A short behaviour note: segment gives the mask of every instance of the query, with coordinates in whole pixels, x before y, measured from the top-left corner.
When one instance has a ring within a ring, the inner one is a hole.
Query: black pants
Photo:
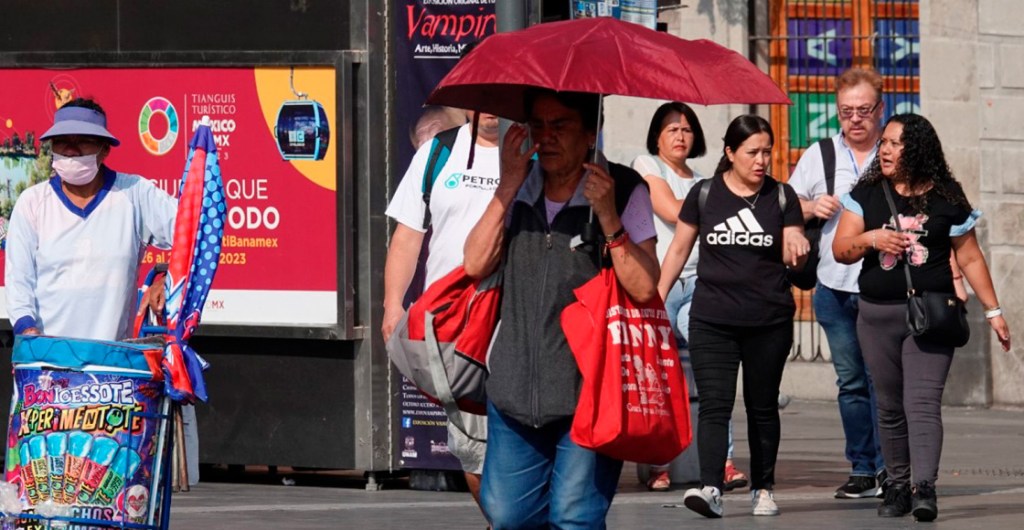
[[[746,408],[751,461],[750,466],[751,488],[756,489],[773,489],[774,473],[781,433],[778,405],[779,388],[784,366],[793,341],[793,324],[791,319],[776,325],[751,327],[714,324],[693,317],[690,323],[690,354],[699,397],[698,443],[702,485],[722,488],[728,445],[728,427],[735,400],[738,371],[742,362],[743,370],[744,404]]]

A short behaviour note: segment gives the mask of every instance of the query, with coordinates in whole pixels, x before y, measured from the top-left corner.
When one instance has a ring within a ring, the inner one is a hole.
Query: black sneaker
[[[901,517],[907,514],[911,511],[911,493],[909,484],[904,483],[902,484],[891,484],[886,490],[883,502],[879,506],[877,510],[878,516],[883,517]]]
[[[876,479],[877,489],[875,495],[876,498],[884,498],[884,493],[888,486],[888,476],[886,471],[884,468],[876,473]]]
[[[865,476],[851,475],[847,483],[838,488],[835,492],[835,498],[849,498],[853,499],[862,498],[874,497],[877,491],[875,478],[870,476]]]
[[[937,517],[937,500],[934,485],[926,482],[921,482],[915,485],[914,491],[912,497],[912,513],[916,520],[922,522],[929,522],[934,521]]]

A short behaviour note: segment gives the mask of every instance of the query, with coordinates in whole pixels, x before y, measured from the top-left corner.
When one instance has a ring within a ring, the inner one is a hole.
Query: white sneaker
[[[684,505],[688,508],[708,518],[721,518],[723,514],[723,508],[720,489],[716,487],[706,486],[702,488],[692,488],[686,491],[684,495]]]
[[[752,511],[754,516],[773,516],[779,514],[779,510],[774,500],[773,494],[771,490],[763,489],[756,489],[751,491],[752,505]]]

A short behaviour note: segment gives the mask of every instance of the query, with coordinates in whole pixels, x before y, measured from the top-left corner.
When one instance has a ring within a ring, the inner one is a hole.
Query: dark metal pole
[[[497,32],[508,32],[526,28],[529,23],[527,15],[528,6],[528,2],[521,0],[496,0],[495,4],[496,26]],[[503,145],[505,134],[510,126],[513,122],[506,119],[499,119],[499,146]],[[532,0],[538,2],[541,0]]]
[[[495,5],[495,11],[497,27],[497,32],[507,32],[525,28],[528,24],[527,11],[528,7],[526,2],[522,0],[496,0]]]

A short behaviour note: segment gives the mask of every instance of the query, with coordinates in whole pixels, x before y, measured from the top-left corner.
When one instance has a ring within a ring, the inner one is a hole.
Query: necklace
[[[753,210],[756,208],[756,203],[760,195],[758,189],[758,193],[755,194],[753,201],[751,201],[746,198],[742,196],[739,196],[744,202],[748,204],[750,209]]]
[[[737,193],[733,193],[747,204],[751,210],[756,209],[756,203],[759,198],[761,189],[764,186],[762,181],[761,185],[755,193],[753,201],[748,200],[747,198]],[[728,175],[731,176],[731,173]]]

